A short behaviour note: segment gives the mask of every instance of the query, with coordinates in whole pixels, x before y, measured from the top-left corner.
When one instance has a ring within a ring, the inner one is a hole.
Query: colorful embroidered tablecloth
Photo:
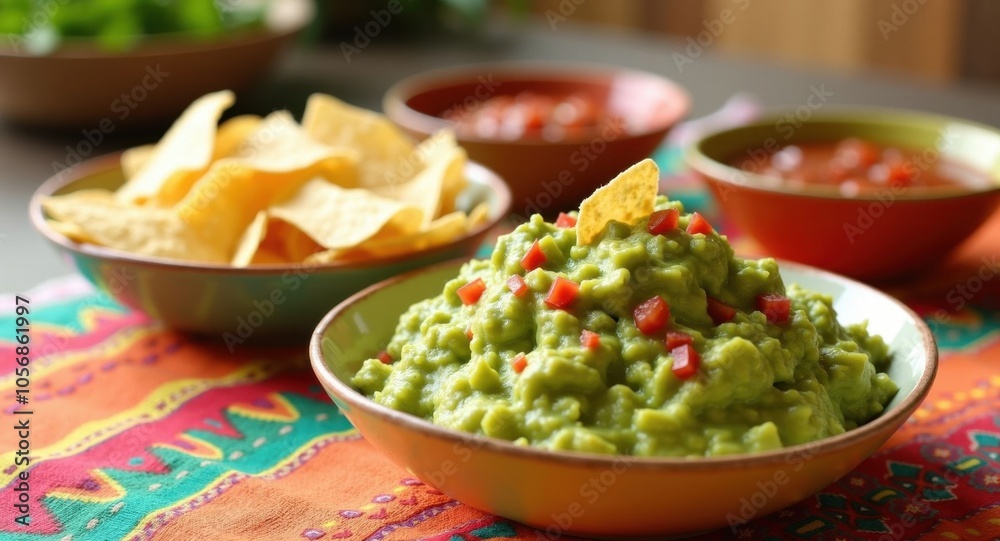
[[[72,277],[32,291],[30,390],[18,404],[14,298],[0,297],[0,525],[0,539],[15,541],[99,541],[123,539],[192,540],[303,540],[358,539],[467,541],[493,539],[546,539],[543,533],[462,505],[406,474],[363,440],[327,398],[309,370],[305,350],[239,350],[232,355],[219,343],[194,339],[164,329],[147,316],[124,308]],[[701,539],[918,540],[985,540],[1000,537],[1000,212],[952,260],[927,277],[890,289],[926,317],[941,346],[941,367],[930,398],[883,448],[846,477],[796,506],[732,530],[720,530]],[[684,176],[665,180],[665,189],[691,206],[711,211],[705,195]],[[714,219],[740,249],[751,253],[755,248],[719,217]],[[17,462],[21,435],[28,435],[30,465]],[[30,435],[12,428],[27,419]],[[14,507],[27,499],[27,509]]]

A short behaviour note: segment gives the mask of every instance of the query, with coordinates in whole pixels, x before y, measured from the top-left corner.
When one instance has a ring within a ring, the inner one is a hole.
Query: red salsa
[[[455,131],[462,135],[512,140],[537,138],[552,141],[563,140],[608,122],[622,123],[621,119],[609,114],[602,104],[586,94],[548,95],[525,91],[512,95],[498,95],[486,100],[473,109],[454,108],[442,113],[443,118],[455,122]]]
[[[729,160],[729,164],[740,169],[783,181],[787,185],[798,188],[806,184],[836,186],[845,197],[870,195],[884,189],[925,188],[945,186],[964,186],[972,188],[987,186],[991,181],[987,175],[944,157],[935,149],[913,150],[885,146],[855,138],[850,138],[840,141],[825,141],[807,142],[788,145],[771,152],[750,150]]]

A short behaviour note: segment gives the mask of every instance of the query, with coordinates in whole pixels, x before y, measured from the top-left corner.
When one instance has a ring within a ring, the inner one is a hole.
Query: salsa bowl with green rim
[[[502,179],[487,168],[471,161],[464,170],[470,185],[456,199],[457,209],[468,210],[485,201],[489,207],[488,220],[464,235],[445,244],[413,253],[358,262],[338,262],[319,264],[270,264],[239,268],[227,265],[183,261],[138,255],[70,240],[53,229],[47,222],[41,203],[47,196],[68,193],[84,189],[117,189],[124,181],[118,153],[89,160],[48,180],[37,189],[30,202],[30,217],[35,228],[60,251],[69,264],[97,287],[122,304],[141,310],[171,328],[199,334],[220,336],[228,344],[240,344],[245,341],[277,338],[304,341],[329,307],[372,284],[407,271],[457,257],[474,255],[490,232],[510,211],[510,192]]]
[[[468,505],[538,528],[550,539],[570,535],[592,538],[631,538],[668,539],[736,525],[795,504],[843,477],[879,448],[917,408],[929,390],[937,368],[937,349],[930,331],[916,313],[885,293],[838,275],[794,263],[781,263],[783,281],[831,295],[842,324],[869,320],[869,330],[884,337],[894,357],[888,373],[900,389],[881,416],[860,427],[829,438],[768,452],[705,458],[657,458],[617,456],[543,450],[439,427],[426,420],[376,404],[351,386],[350,381],[365,360],[377,356],[392,337],[399,317],[411,304],[439,294],[447,280],[455,277],[464,261],[452,261],[384,281],[350,297],[327,314],[314,333],[310,346],[311,365],[328,394],[365,438],[402,468],[431,486]]]
[[[752,123],[704,135],[689,148],[686,160],[693,171],[708,184],[723,213],[740,229],[760,244],[768,255],[800,262],[865,280],[880,280],[918,273],[941,261],[979,228],[1000,205],[1000,129],[961,119],[906,110],[851,107],[818,111],[802,121],[788,111],[772,112]],[[836,141],[853,137],[881,145],[918,152],[911,165],[924,171],[943,159],[986,175],[990,181],[981,187],[950,186],[883,188],[871,193],[845,197],[836,186],[808,184],[797,188],[775,177],[749,172],[729,164],[734,159],[754,161],[777,148],[790,144]]]

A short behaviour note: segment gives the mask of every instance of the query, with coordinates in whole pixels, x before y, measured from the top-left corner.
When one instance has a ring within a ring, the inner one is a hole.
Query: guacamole
[[[595,242],[578,246],[573,216],[563,215],[555,225],[537,215],[499,239],[491,259],[468,262],[440,295],[413,305],[400,319],[396,332],[380,359],[368,359],[353,379],[354,386],[379,404],[418,416],[441,426],[547,449],[644,456],[711,456],[764,451],[816,440],[855,428],[878,416],[898,389],[885,372],[891,359],[883,339],[869,334],[864,324],[840,326],[829,296],[784,285],[774,259],[738,259],[729,244],[698,213],[684,214],[681,204],[658,197],[653,214],[631,225],[611,220]]]

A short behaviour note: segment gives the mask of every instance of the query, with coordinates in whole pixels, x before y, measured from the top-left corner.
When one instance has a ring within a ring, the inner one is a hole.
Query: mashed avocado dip
[[[848,431],[878,416],[898,389],[885,372],[891,358],[881,337],[869,335],[864,325],[840,326],[828,296],[784,285],[774,259],[747,260],[735,257],[731,246],[699,214],[685,214],[680,203],[655,197],[655,171],[635,171],[639,163],[582,204],[579,218],[565,214],[550,224],[537,215],[499,239],[491,259],[468,262],[440,295],[413,305],[400,319],[396,332],[380,359],[367,359],[352,383],[376,402],[446,427],[549,449],[643,456],[710,456],[763,451],[807,442]],[[646,185],[654,181],[650,193],[625,184],[625,175]],[[604,221],[584,243],[577,235],[594,227],[593,219]],[[620,199],[647,192],[649,200],[639,204]],[[622,206],[644,206],[640,213],[622,214]]]

